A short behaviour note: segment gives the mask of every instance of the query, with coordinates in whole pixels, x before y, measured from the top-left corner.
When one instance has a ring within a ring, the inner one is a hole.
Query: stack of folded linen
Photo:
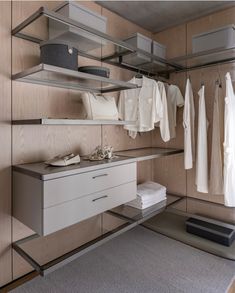
[[[148,181],[137,186],[137,197],[136,199],[131,201],[131,202],[126,203],[126,205],[139,209],[145,209],[150,207],[164,200],[166,200],[166,187],[163,186],[155,182]]]

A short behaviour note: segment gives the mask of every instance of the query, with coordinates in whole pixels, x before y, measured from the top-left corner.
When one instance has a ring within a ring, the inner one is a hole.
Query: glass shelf
[[[13,81],[14,80],[30,83],[39,84],[50,86],[70,89],[82,91],[91,91],[97,93],[104,93],[123,90],[126,89],[136,88],[138,86],[135,84],[111,79],[81,72],[77,71],[54,66],[45,64],[40,64],[38,65],[16,74],[12,76]]]
[[[162,212],[168,207],[177,203],[186,198],[183,196],[174,195],[170,194],[167,194],[167,199],[156,204],[150,207],[143,210],[138,209],[126,205],[122,205],[109,211],[110,214],[117,217],[130,222],[134,222],[140,224],[150,218]]]
[[[61,246],[62,250],[59,249],[55,250],[53,249],[56,240],[55,235],[62,232],[57,232],[44,237],[40,237],[36,234],[17,241],[13,243],[13,249],[33,267],[38,272],[43,276],[59,268],[112,239],[124,233],[163,211],[167,207],[176,203],[185,198],[174,195],[167,195],[167,200],[166,200],[143,211],[123,205],[107,212],[113,219],[121,219],[123,220],[117,228],[108,231],[84,244],[81,243],[81,239],[78,234],[75,242],[74,235],[74,229],[69,229],[67,234],[73,236],[72,244],[67,238],[60,239],[63,242]],[[46,249],[47,253],[42,255],[40,252]]]
[[[76,119],[72,119],[46,118],[41,118],[37,119],[31,119],[17,120],[13,120],[12,123],[14,125],[92,125],[128,125],[133,124],[135,123],[130,121],[110,120],[96,120]]]
[[[197,53],[195,53],[171,59],[170,62],[173,62],[178,64],[182,66],[186,64],[185,63],[187,60],[187,64],[186,69],[182,70],[178,70],[180,71],[191,70],[200,68],[205,67],[213,66],[219,64],[227,63],[235,61],[235,47],[230,47],[232,48],[219,48],[211,50],[204,51]]]
[[[12,30],[12,35],[20,38],[40,44],[43,41],[51,40],[49,33],[49,24],[55,23],[61,27],[62,25],[62,31],[66,31],[69,33],[62,34],[53,40],[68,41],[78,49],[80,56],[100,61],[113,65],[135,71],[142,71],[149,74],[154,75],[158,73],[165,73],[177,69],[183,69],[183,66],[175,64],[133,46],[123,41],[114,38],[108,35],[62,15],[56,12],[51,11],[44,7],[42,7]],[[144,55],[152,60],[148,64],[144,64],[136,66],[122,63],[123,56],[131,54],[138,54],[136,53]],[[91,42],[94,39],[97,47],[92,49]],[[101,58],[101,48],[102,50],[102,54],[103,58]],[[38,30],[39,25],[41,29]]]
[[[40,44],[43,41],[49,40],[49,22],[55,22],[71,33],[56,38],[53,40],[68,41],[79,49],[79,53],[80,56],[104,62],[115,66],[153,76],[156,75],[161,75],[165,76],[172,72],[186,71],[202,67],[212,66],[217,64],[221,64],[235,61],[235,48],[221,48],[183,56],[167,60],[161,58],[133,46],[123,41],[114,38],[108,35],[62,15],[56,12],[51,11],[44,7],[43,6],[12,30],[12,35],[26,40]],[[150,59],[150,62],[139,65],[127,64],[124,61],[126,55],[133,55],[136,54],[140,54]],[[90,41],[95,39],[97,44],[95,49],[90,47]],[[77,36],[83,35],[82,41],[79,37],[79,48],[77,45]],[[187,66],[185,65],[185,61],[187,61]]]

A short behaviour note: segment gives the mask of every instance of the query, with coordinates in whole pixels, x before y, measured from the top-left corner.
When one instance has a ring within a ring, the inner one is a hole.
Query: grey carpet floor
[[[235,275],[235,262],[223,259],[191,247],[177,241],[151,231],[143,227],[137,227],[114,239],[81,257],[58,270],[44,277],[38,277],[11,292],[18,293],[71,293],[75,292],[80,293],[166,293],[200,293],[222,293],[226,292]]]

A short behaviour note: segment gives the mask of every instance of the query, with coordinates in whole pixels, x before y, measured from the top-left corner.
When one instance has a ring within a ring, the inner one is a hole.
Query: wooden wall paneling
[[[101,126],[13,126],[13,164],[25,163],[46,160],[58,154],[63,154],[71,152],[78,152],[82,155],[87,155],[99,144],[101,144]],[[75,91],[23,83],[14,81],[12,97],[13,101],[13,119],[21,119],[47,117],[62,118],[83,118],[84,114],[79,92]],[[31,249],[38,258],[61,253],[71,248],[77,243],[84,243],[101,234],[101,216],[98,216],[84,223],[78,224],[61,232],[48,238],[45,242],[41,239],[38,243],[47,246],[48,254],[44,254],[45,249],[41,249],[37,250],[39,244],[31,243]],[[12,38],[12,61],[13,59],[12,71],[15,73],[39,63],[39,56],[40,52],[38,46],[30,42],[15,38]],[[48,1],[15,1],[13,4],[13,16],[12,21],[14,27],[41,6],[47,6],[50,10],[57,6],[60,2]],[[15,279],[33,269],[20,257],[15,253],[13,255],[13,276]],[[13,241],[23,238],[34,232],[14,219],[13,224]],[[37,30],[45,36],[47,32],[46,23],[42,22],[39,26],[32,28]],[[100,6],[94,3],[82,3],[97,11],[100,11]],[[65,241],[72,239],[69,244]],[[61,242],[65,239],[64,243]]]
[[[155,181],[167,187],[167,191],[170,193],[182,195],[186,195],[186,176],[185,171],[183,167],[183,157],[180,153],[179,155],[177,155],[166,157],[159,158],[154,160],[153,175],[154,181]]]
[[[7,1],[0,1],[0,38],[1,42],[0,51],[0,61],[1,65],[0,70],[0,139],[1,143],[0,162],[0,240],[0,287],[12,280],[12,269],[11,246],[11,166],[11,93],[11,81],[10,77],[11,73],[11,34],[10,36],[11,28],[11,2]]]
[[[201,214],[199,215],[207,216],[213,218],[233,224],[235,224],[235,208],[229,208],[222,205],[193,198],[188,197],[187,200],[187,211],[190,213]]]
[[[196,34],[233,23],[235,12],[235,7],[229,9],[223,10],[174,28],[169,29],[154,35],[154,38],[167,46],[167,58],[173,58],[192,52],[192,36]],[[200,87],[201,82],[204,81],[206,88],[206,100],[207,114],[209,122],[208,137],[208,147],[209,167],[210,165],[211,141],[211,134],[213,102],[214,88],[215,82],[220,76],[223,78],[228,70],[232,75],[234,79],[234,64],[228,64],[189,72],[192,82],[194,93],[196,112],[196,125],[195,138],[197,139],[198,94],[197,93]],[[187,191],[187,196],[207,201],[221,204],[222,212],[220,213],[220,217],[226,219],[226,212],[230,213],[234,213],[234,209],[228,209],[222,206],[224,200],[222,195],[204,194],[196,192],[195,179],[195,169],[187,171],[187,181],[185,172],[184,180],[187,184],[187,188],[182,187],[183,193]],[[178,163],[168,168],[169,162],[165,161],[165,164],[155,159],[154,174],[155,180],[159,180],[167,185],[167,184],[171,185],[170,181],[172,181],[172,192],[177,190],[177,185],[174,184],[174,180],[172,177],[172,170],[180,170]],[[159,129],[155,130],[152,135],[153,146],[168,147],[183,147],[183,136],[182,117],[183,109],[178,110],[177,137],[166,144],[161,141]],[[187,73],[178,73],[174,74],[171,74],[170,82],[178,85],[184,95],[184,91]],[[223,98],[225,94],[225,81],[223,80],[223,96],[221,99],[221,112],[223,115]],[[190,210],[196,201],[191,202]],[[161,172],[157,172],[163,168],[163,175]],[[210,215],[208,207],[205,211],[206,214],[207,209]],[[181,164],[181,168],[183,168],[182,161]],[[207,208],[209,205],[206,201]],[[171,171],[171,175],[167,172]]]
[[[158,182],[163,185],[167,187],[168,192],[177,194],[186,195],[186,173],[184,169],[183,162],[183,155],[174,156],[166,157],[154,160],[153,167],[153,175],[154,181]],[[166,55],[167,59],[178,57],[186,54],[186,25],[181,25],[173,28],[168,29],[159,33],[154,34],[154,39],[157,41],[167,46]],[[173,148],[184,148],[184,140],[183,117],[183,108],[177,108],[177,117],[176,138],[172,139],[168,142],[165,143],[162,139],[160,133],[160,129],[156,128],[152,133],[152,146],[156,147]],[[183,96],[184,94],[186,78],[186,73],[176,73],[170,75],[169,83],[177,85],[180,89]],[[185,209],[185,205],[181,209]]]
[[[207,116],[209,121],[208,138],[208,147],[209,167],[210,165],[211,143],[211,139],[213,107],[213,99],[214,95],[215,81],[221,77],[222,81],[223,96],[221,97],[222,101],[221,106],[221,113],[223,114],[224,109],[223,100],[225,96],[225,80],[224,78],[227,71],[231,72],[234,77],[234,63],[229,64],[217,66],[198,70],[190,72],[190,76],[192,81],[194,92],[195,103],[196,109],[196,140],[197,138],[197,124],[198,110],[197,112],[198,104],[198,96],[197,91],[199,90],[201,82],[204,81],[205,85],[205,88]],[[213,29],[231,24],[234,20],[235,12],[235,7],[227,9],[193,21],[187,24],[187,45],[188,53],[192,53],[192,36],[199,33]],[[206,200],[217,203],[223,204],[224,200],[223,195],[218,196],[218,195],[198,193],[194,184],[195,180],[195,169],[188,171],[188,182],[187,180],[188,195],[192,197],[198,198],[202,200]],[[221,122],[223,128],[223,118]]]
[[[108,144],[113,145],[116,151],[119,150],[138,148],[151,146],[151,133],[147,133],[142,135],[138,135],[136,139],[134,140],[129,137],[127,131],[123,130],[123,127],[115,126],[103,126],[103,139],[102,137],[103,144]],[[149,37],[153,36],[151,33],[125,19],[122,18],[116,14],[102,7],[102,15],[107,16],[108,24],[108,29],[107,33],[118,39],[124,39],[133,34],[139,32]],[[111,71],[111,77],[114,78],[128,81],[133,77],[134,73],[126,70],[121,69],[105,64],[102,65],[109,67]],[[103,56],[112,53],[113,47],[104,48],[102,52]],[[115,95],[118,101],[118,93],[115,93]]]
[[[140,135],[138,134],[136,139],[129,138],[127,131],[121,126],[102,126],[102,145],[112,145],[115,151],[130,149],[140,148],[145,147],[150,147],[152,143],[152,137],[151,132],[145,133]],[[108,25],[108,29],[107,33],[118,39],[124,39],[129,36],[137,32],[139,32],[149,37],[153,36],[151,33],[132,23],[122,18],[116,14],[106,9],[102,8],[102,15],[107,16]],[[145,162],[139,162],[137,165],[137,176],[138,182],[141,182],[152,179],[152,161],[147,161]],[[111,72],[110,77],[115,79],[128,81],[136,74],[132,72],[103,63],[102,65],[109,68]],[[118,220],[104,213],[103,220],[103,224],[104,230],[108,230],[113,229],[124,222],[119,220]],[[102,50],[102,56],[105,56],[113,52],[113,46],[105,46]],[[119,93],[111,93],[110,95],[114,96],[118,104],[118,99]]]
[[[88,241],[92,240],[101,235],[101,216],[96,216],[86,220],[79,223],[44,237],[39,237],[32,240],[21,245],[21,247],[31,255],[32,255],[37,262],[42,265],[80,246]]]

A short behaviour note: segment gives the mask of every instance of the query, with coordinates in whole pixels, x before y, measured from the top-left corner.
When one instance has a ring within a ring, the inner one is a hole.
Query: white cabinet
[[[29,227],[40,235],[44,236],[62,229],[125,203],[132,200],[136,197],[136,163],[132,162],[111,167],[101,168],[97,170],[86,172],[86,167],[83,172],[79,171],[79,173],[60,177],[57,174],[55,179],[45,180],[20,172],[20,167],[13,171],[13,215],[21,222]]]

